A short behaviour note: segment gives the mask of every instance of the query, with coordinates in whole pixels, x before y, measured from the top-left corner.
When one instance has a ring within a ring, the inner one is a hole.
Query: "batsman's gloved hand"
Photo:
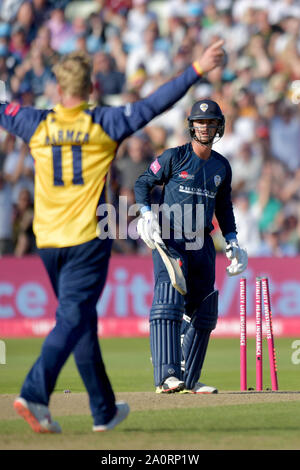
[[[143,213],[141,218],[138,220],[137,227],[137,231],[141,238],[151,250],[155,249],[155,245],[154,242],[157,242],[163,244],[161,237],[161,229],[158,222],[157,215],[150,210]]]
[[[236,239],[228,241],[226,245],[226,255],[229,260],[231,260],[231,263],[226,269],[228,276],[232,276],[237,275],[243,272],[247,268],[248,260],[248,256],[245,250],[240,248]]]

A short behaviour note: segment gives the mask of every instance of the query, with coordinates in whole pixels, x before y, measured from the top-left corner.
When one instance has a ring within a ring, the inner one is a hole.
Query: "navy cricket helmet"
[[[207,99],[203,99],[196,102],[192,107],[190,115],[188,117],[189,128],[191,137],[195,139],[195,130],[193,124],[193,120],[210,119],[215,119],[219,121],[219,122],[215,136],[219,136],[219,140],[224,134],[225,126],[225,118],[219,106],[215,101]]]

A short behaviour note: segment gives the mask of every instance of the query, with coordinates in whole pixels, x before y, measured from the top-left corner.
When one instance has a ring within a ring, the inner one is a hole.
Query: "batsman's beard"
[[[216,133],[214,136],[210,137],[208,136],[207,140],[205,143],[202,139],[201,141],[201,135],[199,139],[194,130],[192,137],[192,139],[196,141],[198,143],[206,147],[211,148],[213,144],[219,141],[221,137],[216,137]]]

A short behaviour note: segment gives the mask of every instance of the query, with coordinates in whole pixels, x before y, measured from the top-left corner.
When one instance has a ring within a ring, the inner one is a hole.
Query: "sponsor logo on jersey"
[[[158,174],[156,173],[160,170],[161,166],[158,161],[157,159],[151,164],[150,168],[154,174]]]
[[[206,112],[208,108],[208,104],[206,103],[201,103],[200,106],[200,108],[202,112]]]
[[[200,188],[184,186],[183,185],[179,185],[179,192],[183,192],[183,193],[195,195],[202,196],[214,199],[216,195],[216,192],[210,191],[209,190]]]
[[[187,179],[187,180],[190,179],[194,179],[194,175],[190,175],[187,171],[183,171],[179,174],[180,178]]]
[[[220,175],[215,175],[214,178],[214,182],[216,187],[218,187],[220,184],[222,180]]]

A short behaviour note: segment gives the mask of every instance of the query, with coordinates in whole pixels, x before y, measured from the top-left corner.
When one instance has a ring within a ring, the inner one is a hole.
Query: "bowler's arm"
[[[172,107],[178,101],[182,98],[189,89],[204,73],[208,72],[221,64],[224,56],[224,52],[222,48],[223,40],[219,40],[206,49],[199,59],[194,62],[182,73],[160,87],[148,97],[142,100],[119,107],[115,108],[107,108],[103,109],[99,108],[99,123],[107,134],[115,141],[120,142],[127,137],[150,122],[153,118]]]
[[[49,111],[40,110],[30,107],[23,107],[19,104],[15,102],[10,103],[0,103],[0,126],[4,128],[8,132],[21,138],[28,143],[33,135],[36,129],[44,117]]]

